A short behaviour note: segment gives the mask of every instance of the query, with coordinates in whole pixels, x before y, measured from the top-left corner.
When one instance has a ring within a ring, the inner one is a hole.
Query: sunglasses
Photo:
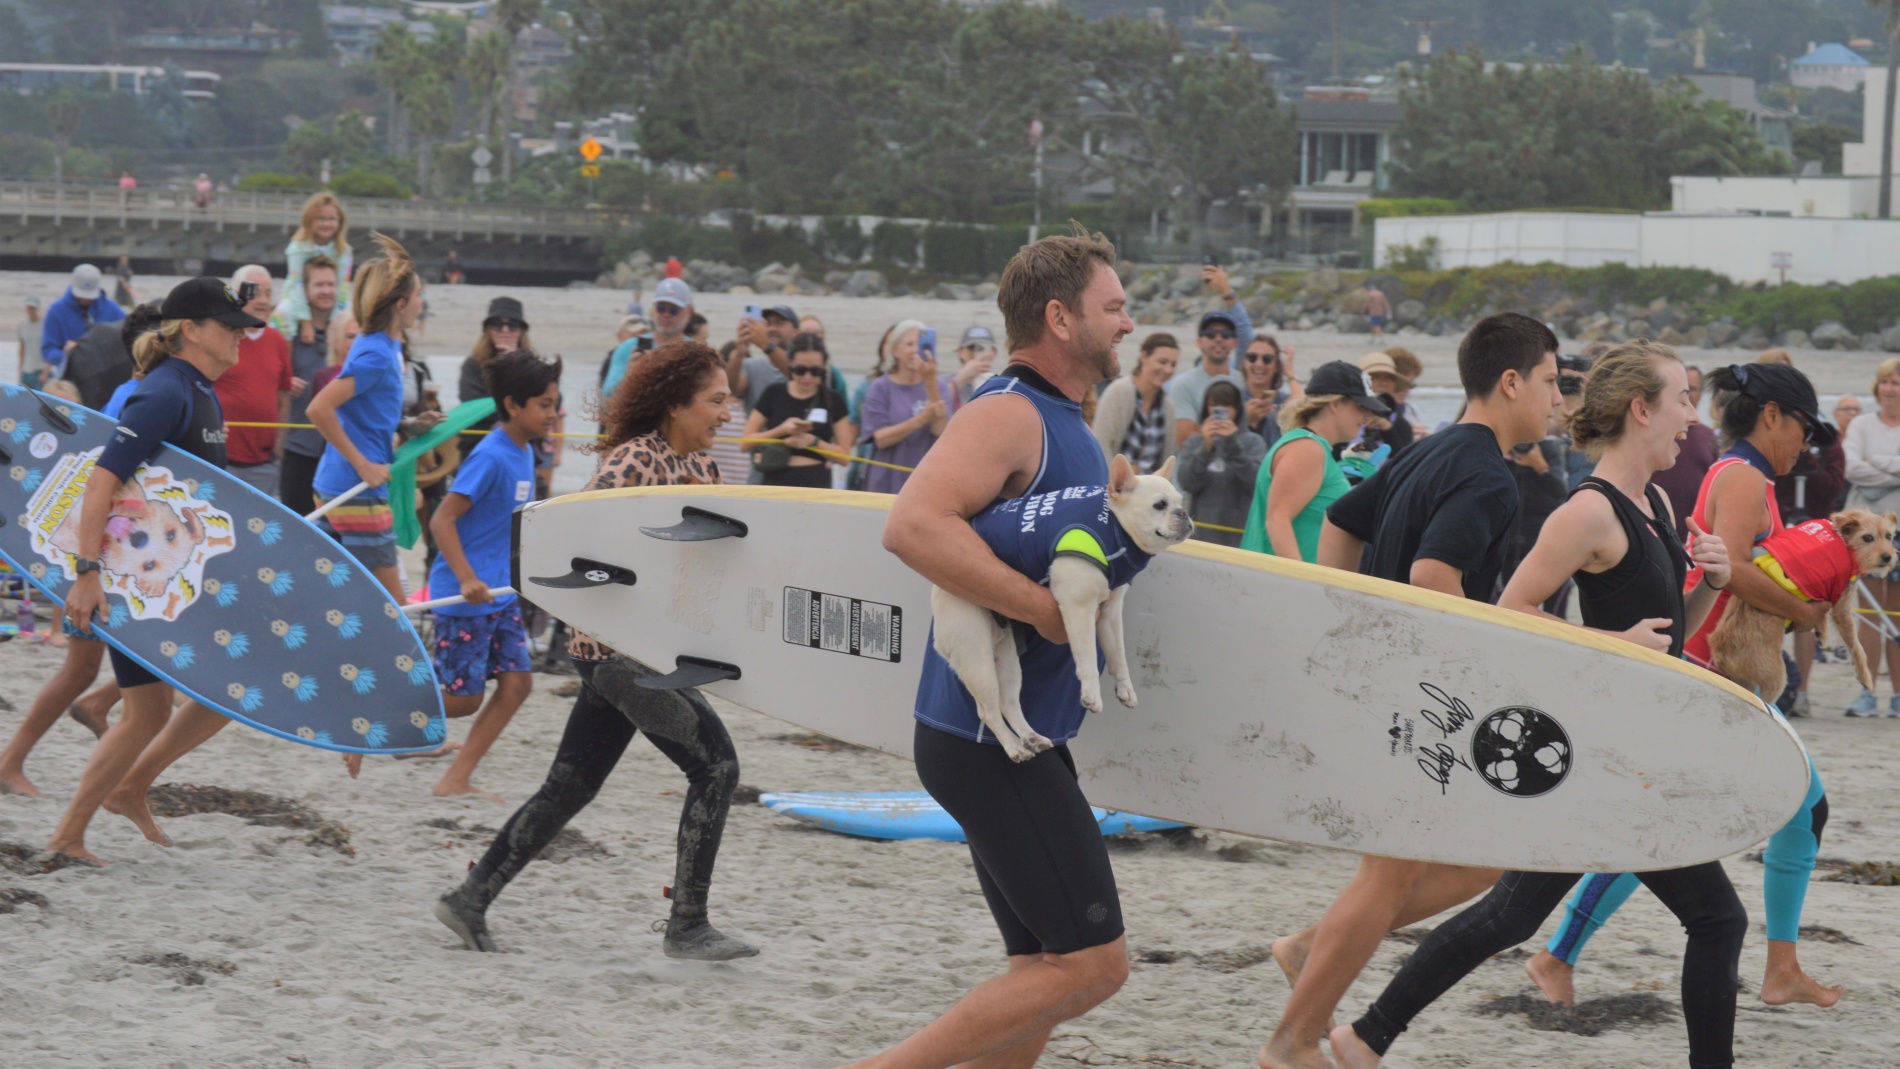
[[[1804,434],[1804,444],[1812,444],[1816,435],[1816,427],[1807,415],[1797,410],[1789,409],[1789,414],[1793,415],[1803,428]]]
[[[824,365],[792,365],[789,369],[789,373],[794,376],[810,376],[815,377],[822,376],[825,372]]]
[[[1244,358],[1247,363],[1277,363],[1279,358],[1277,354],[1267,354],[1248,352]]]
[[[1199,336],[1203,339],[1213,339],[1232,340],[1237,337],[1236,333],[1232,331],[1210,330],[1202,330]]]
[[[526,324],[520,321],[504,318],[499,318],[489,321],[487,325],[490,329],[508,331],[520,331],[525,330]]]
[[[653,307],[656,314],[671,315],[675,315],[684,313],[686,309],[682,306],[678,306],[665,302],[656,302]]]

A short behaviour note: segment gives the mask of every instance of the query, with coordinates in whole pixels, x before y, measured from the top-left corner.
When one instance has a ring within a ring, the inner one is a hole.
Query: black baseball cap
[[[1368,375],[1358,367],[1348,362],[1335,360],[1321,365],[1312,372],[1305,383],[1305,392],[1312,396],[1335,395],[1344,396],[1376,416],[1387,416],[1392,409],[1373,392]]]
[[[165,320],[189,319],[193,320],[212,319],[232,328],[251,329],[265,326],[267,322],[243,311],[243,303],[221,278],[197,277],[178,284],[166,297],[160,309],[161,318]]]
[[[1733,364],[1728,369],[1735,379],[1741,394],[1764,403],[1773,402],[1785,411],[1797,411],[1805,420],[1812,444],[1823,447],[1831,445],[1838,439],[1838,430],[1820,416],[1817,395],[1809,379],[1803,372],[1789,365],[1769,363]]]
[[[1200,320],[1198,329],[1204,330],[1212,323],[1223,323],[1232,329],[1239,330],[1232,313],[1220,310],[1207,312]]]
[[[779,316],[788,322],[795,325],[800,322],[799,315],[788,305],[784,304],[768,305],[762,310],[762,314]]]

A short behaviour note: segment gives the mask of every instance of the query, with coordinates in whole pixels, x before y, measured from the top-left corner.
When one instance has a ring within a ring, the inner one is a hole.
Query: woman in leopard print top
[[[502,890],[598,792],[638,730],[685,773],[688,783],[679,830],[670,919],[664,922],[664,952],[671,957],[715,961],[755,955],[757,949],[710,926],[706,914],[713,867],[739,771],[736,751],[721,720],[698,690],[658,691],[637,687],[637,680],[660,674],[578,632],[569,647],[583,683],[546,782],[509,820],[461,886],[441,898],[435,913],[474,950],[496,949],[486,927],[486,910]],[[717,466],[705,453],[728,418],[728,380],[717,353],[702,345],[685,341],[644,354],[629,370],[606,405],[600,467],[585,489],[720,482]]]

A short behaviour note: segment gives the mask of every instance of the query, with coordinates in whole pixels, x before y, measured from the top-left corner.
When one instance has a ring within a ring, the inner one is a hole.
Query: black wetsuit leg
[[[1530,939],[1581,875],[1514,872],[1507,872],[1485,897],[1433,931],[1401,968],[1371,1008],[1352,1028],[1381,1057],[1418,1014],[1493,955]],[[1681,990],[1690,1048],[1690,1065],[1696,1069],[1725,1069],[1733,1065],[1733,1038],[1739,956],[1748,921],[1744,909],[1719,861],[1686,868],[1637,875],[1677,917],[1687,931]]]
[[[920,724],[915,729],[914,753],[920,782],[965,831],[980,885],[1011,956],[1043,953],[1066,954],[1113,942],[1123,934],[1122,914],[1108,853],[1097,821],[1078,784],[1074,762],[1066,745],[1058,745],[1022,763],[1012,762],[1001,746],[975,742]]]
[[[509,820],[464,882],[462,895],[483,912],[502,890],[596,794],[638,730],[646,732],[649,741],[686,773],[688,784],[679,827],[673,906],[675,920],[703,919],[715,861],[739,771],[737,754],[722,721],[697,690],[657,691],[636,687],[635,680],[658,673],[624,657],[604,662],[577,662],[583,683],[544,785]]]

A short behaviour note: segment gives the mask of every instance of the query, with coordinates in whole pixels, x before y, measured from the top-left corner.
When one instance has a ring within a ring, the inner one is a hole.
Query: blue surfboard
[[[965,842],[964,832],[954,819],[924,791],[904,792],[789,792],[761,794],[760,803],[780,814],[829,831],[860,837],[886,840],[931,839],[950,842]],[[1179,823],[1091,807],[1104,835],[1157,831],[1183,827]]]
[[[433,748],[446,736],[446,723],[428,649],[386,589],[333,540],[269,496],[189,454],[165,445],[133,475],[115,498],[103,545],[90,555],[102,560],[109,615],[95,626],[95,634],[203,705],[267,733],[325,749],[359,753],[403,753]],[[80,500],[97,458],[117,426],[101,414],[15,384],[0,385],[0,557],[61,606],[74,578]]]

